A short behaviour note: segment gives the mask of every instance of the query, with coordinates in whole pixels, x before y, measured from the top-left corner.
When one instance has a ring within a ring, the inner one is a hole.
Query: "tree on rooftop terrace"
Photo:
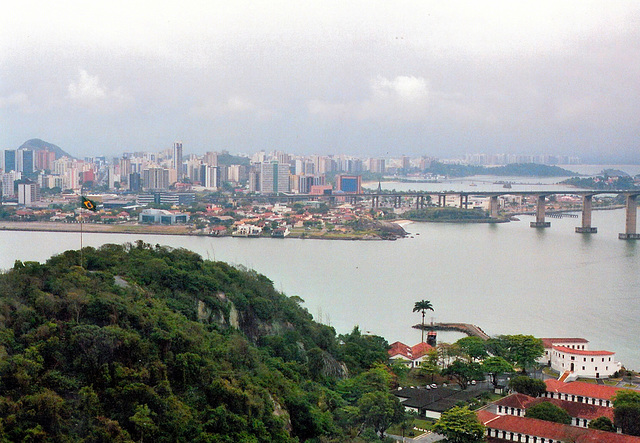
[[[427,300],[422,300],[417,302],[416,302],[413,309],[413,312],[421,312],[422,314],[422,342],[424,342],[424,326],[425,314],[426,310],[429,310],[434,311],[432,304]]]
[[[542,402],[527,409],[525,416],[529,418],[534,418],[562,424],[571,424],[571,416],[563,409],[549,402]]]

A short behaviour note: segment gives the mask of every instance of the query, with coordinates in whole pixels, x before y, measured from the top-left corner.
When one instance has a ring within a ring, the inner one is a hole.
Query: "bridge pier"
[[[459,206],[462,210],[464,208],[465,210],[468,206],[468,195],[466,194],[460,194],[460,202]]]
[[[619,234],[619,239],[629,240],[633,239],[634,240],[640,239],[640,234],[636,233],[637,210],[637,200],[638,194],[626,194],[626,215],[625,232]]]
[[[591,226],[592,204],[592,199],[593,195],[587,195],[589,194],[583,196],[582,221],[582,226],[574,228],[576,233],[597,233],[597,228]]]
[[[498,196],[491,196],[489,200],[489,207],[490,217],[493,218],[498,218],[499,203],[498,202]]]
[[[546,195],[537,195],[536,218],[536,222],[530,222],[530,227],[535,228],[543,228],[550,227],[551,223],[545,221],[545,213],[546,207],[545,203]]]
[[[446,194],[439,194],[438,197],[438,206],[441,207],[445,207],[446,205]]]

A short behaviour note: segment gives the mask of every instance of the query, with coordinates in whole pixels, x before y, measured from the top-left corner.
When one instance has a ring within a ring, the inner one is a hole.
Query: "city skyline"
[[[0,149],[14,149],[27,139],[37,137],[57,144],[74,156],[116,155],[129,151],[150,151],[170,148],[173,140],[181,140],[188,152],[226,151],[237,153],[278,150],[302,155],[338,153],[373,157],[428,156],[451,158],[474,153],[549,153],[582,157],[587,161],[640,162],[640,87],[637,82],[640,66],[640,9],[636,2],[487,3],[461,2],[445,5],[434,2],[328,2],[235,2],[231,5],[220,2],[85,4],[73,1],[58,5],[34,1],[19,4],[0,19],[0,66],[3,80],[0,84]]]

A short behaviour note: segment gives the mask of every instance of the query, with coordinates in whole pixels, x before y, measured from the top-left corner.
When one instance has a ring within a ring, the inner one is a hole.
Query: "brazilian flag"
[[[97,211],[97,206],[95,202],[83,196],[81,196],[81,204],[84,208],[94,212]]]

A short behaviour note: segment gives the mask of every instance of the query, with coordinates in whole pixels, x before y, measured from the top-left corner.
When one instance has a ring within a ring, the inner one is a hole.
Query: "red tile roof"
[[[411,348],[403,343],[398,341],[391,344],[389,349],[388,354],[390,358],[395,356],[400,355],[408,359],[412,359],[411,352]]]
[[[429,352],[434,347],[424,342],[419,343],[412,347],[398,341],[391,344],[388,352],[389,358],[393,357],[397,355],[401,355],[407,358],[407,359],[414,360],[421,357]]]
[[[476,412],[477,418],[478,416],[479,421],[486,425],[486,424],[499,417],[499,415],[492,413],[485,409],[483,409]]]
[[[529,405],[536,398],[519,393],[515,393],[501,399],[495,402],[494,404],[500,406],[517,408],[522,409],[526,409]]]
[[[547,402],[551,403],[565,410],[571,417],[590,420],[603,416],[607,417],[613,421],[613,409],[610,407],[601,406],[579,402],[542,397],[536,398],[522,394],[516,393],[503,398],[495,402],[494,405],[512,408],[527,409],[540,403]]]
[[[543,397],[533,399],[527,406],[529,408],[540,403],[547,402],[551,403],[565,410],[571,417],[590,420],[603,416],[608,418],[613,421],[613,407],[608,407],[565,400],[547,398]]]
[[[543,338],[541,339],[545,348],[551,348],[551,346],[555,344],[566,343],[582,343],[586,344],[590,342],[589,341],[583,338]]]
[[[412,347],[411,350],[413,357],[413,359],[416,359],[425,355],[433,348],[432,346],[424,342],[421,342]]]
[[[552,349],[562,352],[567,353],[578,355],[593,356],[608,356],[613,355],[616,353],[602,350],[596,351],[582,350],[574,349],[563,346],[552,346]]]
[[[487,428],[517,434],[536,436],[540,438],[551,439],[559,441],[570,441],[578,443],[594,443],[598,442],[615,443],[640,443],[640,437],[626,435],[573,426],[535,419],[508,415],[504,415],[484,423]],[[503,436],[500,432],[499,437]]]
[[[566,383],[553,379],[544,380],[547,386],[547,392],[552,392],[587,397],[606,400],[610,400],[622,388],[611,387],[613,386],[600,385],[584,382],[578,382],[578,381]]]

